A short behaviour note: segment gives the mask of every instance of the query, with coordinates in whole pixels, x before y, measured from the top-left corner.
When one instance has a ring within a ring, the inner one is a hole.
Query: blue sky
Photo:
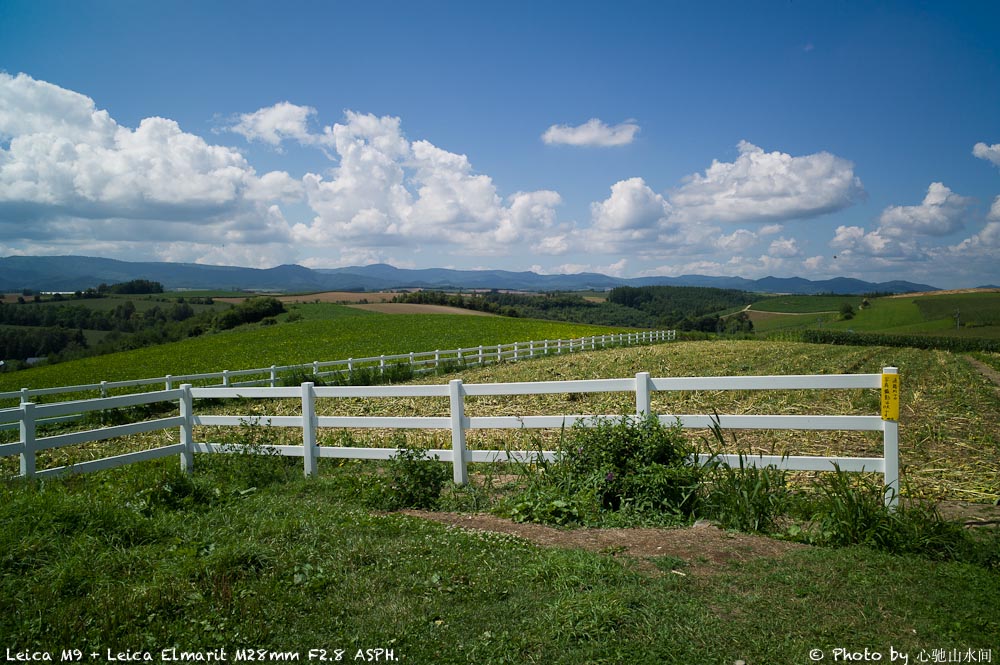
[[[74,254],[266,267],[291,262],[318,268],[384,262],[404,267],[502,268],[550,273],[592,271],[625,276],[690,274],[905,279],[950,288],[1000,283],[1000,7],[996,2],[872,3],[836,2],[503,2],[69,2],[0,0],[0,254]]]

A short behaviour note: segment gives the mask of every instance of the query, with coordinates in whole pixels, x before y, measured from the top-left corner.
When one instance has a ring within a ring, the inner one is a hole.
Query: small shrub
[[[610,519],[617,524],[676,523],[678,517],[685,519],[692,515],[697,504],[701,470],[690,463],[690,450],[679,426],[665,427],[655,417],[641,418],[624,417],[595,423],[590,427],[579,424],[562,434],[556,463],[540,461],[534,466],[524,465],[522,469],[529,480],[527,489],[503,503],[501,511],[516,521],[532,521],[560,525],[601,523]]]
[[[404,508],[435,509],[438,505],[442,490],[450,477],[449,467],[438,462],[438,458],[429,456],[426,449],[418,447],[406,447],[405,437],[397,437],[397,453],[386,465],[384,474],[377,474],[367,491],[366,502],[370,507],[383,510],[396,510]]]
[[[204,461],[199,457],[199,464],[207,464],[224,483],[232,484],[236,492],[262,488],[275,483],[287,481],[295,468],[299,468],[296,458],[284,458],[274,446],[277,435],[275,429],[261,423],[261,417],[252,417],[247,419],[232,433],[228,434],[223,442],[225,453],[208,455]]]
[[[602,509],[614,511],[625,505],[656,511],[669,510],[690,514],[694,506],[695,490],[700,480],[698,470],[688,462],[691,451],[678,426],[665,427],[655,417],[637,418],[625,417],[611,421],[603,421],[591,427],[575,426],[571,431],[562,449],[558,472],[564,474],[569,485],[577,488],[594,487]]]

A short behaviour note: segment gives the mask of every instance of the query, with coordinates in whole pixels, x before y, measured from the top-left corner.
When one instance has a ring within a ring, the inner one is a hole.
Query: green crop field
[[[871,298],[867,307],[860,307],[864,298],[860,296],[785,296],[754,303],[749,312],[757,332],[766,333],[784,330],[824,328],[905,335],[922,334],[986,338],[1000,338],[1000,293],[992,292],[979,293]],[[850,304],[854,311],[853,319],[842,319],[838,310],[845,303]],[[955,312],[960,314],[960,325],[956,327]]]
[[[765,299],[753,303],[751,307],[753,311],[784,313],[814,313],[837,312],[843,303],[848,302],[856,309],[864,298],[860,296],[796,296],[788,295]]]
[[[334,305],[300,305],[291,311],[302,313],[302,321],[240,329],[132,351],[88,358],[12,373],[0,374],[0,391],[122,380],[194,373],[244,369],[321,361],[425,351],[543,339],[572,338],[622,330],[602,327],[543,321],[457,315],[385,315]]]

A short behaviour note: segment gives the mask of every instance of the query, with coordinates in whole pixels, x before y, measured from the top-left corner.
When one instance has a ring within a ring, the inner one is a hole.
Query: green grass
[[[0,391],[67,385],[216,371],[245,369],[281,365],[426,351],[521,341],[578,337],[611,332],[611,328],[543,321],[457,315],[385,315],[334,305],[302,305],[291,311],[303,313],[303,320],[271,326],[245,328],[132,351],[90,358],[0,375]]]
[[[864,298],[860,296],[797,296],[787,295],[761,300],[753,303],[751,309],[755,311],[783,313],[813,313],[836,312],[845,301],[857,308]]]
[[[321,478],[308,482],[289,475],[250,491],[226,469],[241,460],[226,458],[201,463],[192,482],[171,471],[176,462],[150,463],[70,481],[0,486],[0,631],[9,650],[158,651],[167,647],[199,651],[245,647],[288,650],[326,649],[329,659],[341,648],[350,661],[359,649],[389,648],[402,663],[734,663],[807,663],[810,650],[844,648],[907,651],[913,663],[922,649],[996,649],[1000,634],[995,602],[1000,592],[1000,574],[974,566],[883,554],[864,548],[805,548],[768,558],[713,564],[711,573],[676,575],[680,561],[671,560],[665,573],[652,572],[627,558],[531,544],[512,536],[450,528],[406,515],[369,512],[358,503],[361,463],[324,466]]]

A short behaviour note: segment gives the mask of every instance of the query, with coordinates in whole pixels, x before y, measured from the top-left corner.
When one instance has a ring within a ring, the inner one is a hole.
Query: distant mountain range
[[[103,258],[76,256],[11,256],[0,259],[0,292],[19,292],[26,289],[42,291],[72,291],[138,279],[158,281],[168,289],[225,289],[309,292],[334,290],[367,291],[407,288],[442,289],[455,288],[539,291],[562,290],[604,290],[619,286],[643,286],[658,285],[712,287],[771,293],[808,294],[824,293],[857,294],[876,292],[902,293],[939,290],[932,286],[904,281],[875,283],[849,278],[838,278],[816,281],[798,277],[786,278],[769,277],[753,280],[736,277],[717,277],[698,275],[671,277],[618,278],[596,273],[554,275],[496,270],[403,269],[383,264],[332,269],[311,269],[296,265],[284,265],[268,269],[158,262],[128,262]]]

